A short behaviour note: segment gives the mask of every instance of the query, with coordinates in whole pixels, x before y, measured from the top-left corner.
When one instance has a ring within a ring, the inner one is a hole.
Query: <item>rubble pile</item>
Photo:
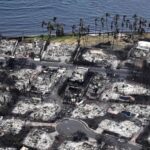
[[[115,92],[110,89],[105,90],[101,95],[101,99],[100,97],[101,100],[107,102],[105,101],[114,100],[119,100],[120,94]]]
[[[31,85],[31,86],[35,87],[37,92],[39,93],[46,94],[44,93],[48,93],[52,90],[49,90],[57,83],[61,76],[62,78],[63,74],[64,76],[65,70],[62,71],[62,69],[59,69],[55,72],[50,72],[44,71],[37,75],[36,75],[32,78]]]
[[[72,74],[72,77],[69,79],[74,82],[76,81],[79,82],[82,82],[80,83],[84,82],[86,74],[87,74],[88,70],[88,68],[83,67],[79,67],[77,68],[76,68]]]
[[[109,66],[110,65],[114,68],[116,68],[120,62],[115,55],[113,55],[109,53],[108,53],[102,49],[91,49],[89,50],[88,50],[84,53],[83,53],[82,57],[84,61],[91,62],[101,65],[105,66]]]
[[[129,95],[145,95],[149,96],[150,94],[150,90],[146,88],[141,85],[135,83],[121,82],[116,82],[112,84],[109,88],[110,89],[105,90],[101,95],[101,99],[102,101],[115,100],[123,100],[122,98],[124,97],[124,101],[125,100],[133,101],[135,99]]]
[[[131,105],[120,103],[122,104],[117,103],[113,103],[110,108],[112,112],[113,111],[117,113],[124,111],[126,111],[131,112],[131,113],[136,115],[136,116],[144,119],[145,118],[149,119],[150,117],[150,106],[148,105],[134,104],[129,104]]]
[[[34,90],[34,92],[45,94],[45,93],[49,93],[51,88],[56,84],[62,75],[64,75],[65,71],[66,70],[59,69],[55,72],[50,70],[49,71],[45,71],[41,66],[38,66],[35,70],[33,69],[22,69],[11,73],[11,78],[12,76],[15,80],[16,81],[15,86],[19,91],[24,90],[28,91],[33,90]]]
[[[19,114],[23,115],[29,112],[30,112],[35,109],[35,107],[39,104],[41,104],[41,100],[42,102],[41,98],[37,98],[33,97],[30,98],[26,97],[21,97],[23,96],[19,97],[19,99],[18,103],[17,103],[12,111],[13,114]]]
[[[45,40],[43,43],[43,41],[35,40],[34,42],[30,43],[24,42],[20,42],[17,46],[15,52],[15,56],[18,57],[31,57],[32,54],[33,56],[32,55],[33,59],[35,56],[39,56],[45,44]]]
[[[34,119],[32,120],[37,120],[48,121],[56,118],[58,113],[59,111],[60,113],[60,106],[56,104],[50,103],[44,103],[44,104],[39,106],[38,104],[30,115],[30,118]]]
[[[4,108],[11,102],[12,98],[11,94],[8,92],[3,92],[3,94],[0,90],[0,112],[2,108]]]
[[[37,149],[38,150],[43,150],[50,149],[55,139],[54,135],[52,134],[54,133],[48,133],[48,132],[41,129],[32,129],[27,136],[24,141],[23,144],[28,147]]]
[[[101,43],[92,47],[79,47],[83,45],[59,43],[50,42],[48,37],[47,42],[40,40],[35,40],[26,38],[19,43],[15,40],[0,40],[0,84],[0,114],[4,116],[0,116],[0,149],[8,149],[12,150],[16,147],[23,150],[28,149],[47,150],[51,149],[66,150],[87,150],[110,149],[114,150],[141,149],[149,146],[150,142],[149,130],[150,114],[150,104],[149,106],[150,90],[148,87],[148,62],[150,55],[150,42],[139,42],[137,46],[132,48],[133,43],[122,45],[125,42],[121,41],[121,45],[115,44],[115,47],[110,47],[112,42]],[[55,16],[52,21],[56,21]],[[143,81],[143,85],[138,83]],[[97,47],[103,47],[103,50]]]
[[[68,85],[65,90],[64,101],[66,103],[77,103],[81,101],[81,97],[82,97],[84,91],[82,87],[80,87],[72,85]]]
[[[150,42],[146,41],[139,41],[136,46],[135,48],[131,49],[130,54],[130,56],[134,58],[139,58],[137,59],[142,58],[149,58],[150,56]]]
[[[104,91],[109,82],[109,79],[105,76],[107,75],[96,75],[89,84],[88,89],[86,93],[86,96],[91,99],[94,99],[99,98],[100,94]]]
[[[85,142],[77,142],[79,143],[76,142],[66,141],[62,144],[61,145],[58,149],[59,150],[97,150],[98,148],[97,144],[96,143],[96,142],[89,141]]]
[[[150,95],[150,90],[142,86],[142,85],[130,83],[124,82],[118,82],[114,83],[112,88],[113,88],[114,91],[116,89],[117,92],[121,94],[132,95],[130,94],[135,95]]]
[[[14,135],[19,134],[22,129],[24,125],[24,121],[17,119],[12,118],[10,119],[3,119],[1,116],[0,121],[0,129],[1,133],[0,131],[0,136],[2,136],[6,134],[10,134]]]
[[[140,129],[140,127],[134,124],[135,123],[127,120],[122,122],[117,122],[112,120],[104,119],[106,120],[102,120],[101,124],[100,122],[98,129],[99,127],[101,128],[108,131],[116,133],[124,137],[131,138],[133,134],[137,133]]]
[[[27,116],[33,120],[37,120],[48,121],[54,119],[57,115],[58,112],[60,112],[60,106],[58,104],[54,103],[46,103],[42,102],[42,100],[41,99],[33,98],[30,99],[22,98],[22,100],[18,102],[12,112],[14,114],[23,115],[27,114],[29,115]]]
[[[0,56],[3,56],[4,57],[8,55],[10,56],[13,55],[13,54],[15,50],[15,48],[18,42],[16,41],[18,40],[1,40],[0,43]]]
[[[150,57],[150,55],[149,51],[142,50],[134,49],[136,50],[132,53],[132,57],[137,58],[139,58]]]
[[[108,107],[108,105],[106,104],[99,105],[92,103],[94,104],[82,104],[78,105],[78,106],[72,113],[72,117],[77,118],[81,118],[83,119],[88,118],[92,118],[100,116],[104,116],[106,114]]]
[[[35,87],[37,91],[37,92],[42,93],[44,94],[49,92],[52,85],[52,82],[56,81],[54,79],[53,81],[54,75],[52,76],[47,75],[49,74],[42,74],[44,73],[40,74],[33,79],[31,83],[31,86]]]
[[[76,44],[70,45],[58,43],[51,43],[47,48],[47,50],[43,53],[42,58],[43,60],[52,61],[68,62],[70,59],[77,46]]]
[[[29,84],[32,79],[32,75],[36,72],[36,70],[30,69],[22,69],[17,71],[16,71],[12,73],[11,72],[11,76],[15,77],[16,82],[15,85],[16,88],[21,91],[22,90],[23,90],[27,89]]]

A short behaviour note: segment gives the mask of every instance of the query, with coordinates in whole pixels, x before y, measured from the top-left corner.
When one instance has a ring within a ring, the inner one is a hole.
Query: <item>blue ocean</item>
[[[88,23],[94,21],[91,19],[97,16],[102,16],[106,13],[114,14],[127,15],[132,16],[130,15],[136,14],[142,17],[144,17],[148,19],[150,14],[150,0],[0,0],[0,33],[3,35],[11,36],[30,35],[35,35],[40,34],[44,31],[41,27],[41,23],[43,20],[47,21],[55,16],[57,17],[59,21],[64,23],[65,25],[65,29],[69,32],[71,29],[71,25],[77,23],[80,17],[81,18],[85,18],[86,22]]]

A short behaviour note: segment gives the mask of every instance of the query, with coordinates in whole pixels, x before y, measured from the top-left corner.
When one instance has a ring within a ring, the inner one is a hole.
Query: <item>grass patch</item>
[[[71,43],[75,43],[77,41],[77,37],[69,35],[64,35],[66,36],[55,37],[57,36],[52,36],[50,40],[52,41],[50,42],[56,42]],[[39,36],[25,37],[25,39],[24,40],[28,42],[31,42],[36,39],[37,40],[45,40],[45,41],[49,39],[48,35],[43,35],[45,36]]]
[[[133,41],[131,41],[127,43],[120,38],[121,39],[114,39],[112,35],[107,36],[107,34],[99,36],[89,36],[91,35],[83,36],[81,39],[81,46],[85,47],[94,46],[92,45],[97,45],[99,43],[105,43],[109,41],[115,45],[113,46],[116,46],[122,48],[127,45],[133,43]],[[69,35],[68,35],[57,37],[53,35],[51,38],[51,42],[58,42],[62,43],[71,44],[77,43],[78,36],[77,38],[77,36]],[[39,40],[45,40],[45,41],[49,39],[48,35],[41,35],[37,36],[25,37],[24,40],[28,42],[31,42],[36,39]],[[150,39],[150,33],[146,33],[142,36],[136,35],[134,35],[134,39],[138,40],[140,38],[144,38],[142,39],[146,38]]]

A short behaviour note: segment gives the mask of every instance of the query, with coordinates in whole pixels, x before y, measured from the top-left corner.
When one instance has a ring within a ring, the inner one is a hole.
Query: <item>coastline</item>
[[[91,33],[85,36],[82,36],[80,40],[81,40],[81,46],[86,47],[88,47],[92,45],[96,45],[102,43],[106,43],[110,42],[112,44],[119,46],[124,47],[129,44],[131,43],[132,45],[135,41],[136,42],[139,40],[149,40],[150,38],[150,32],[147,32],[142,35],[143,36],[136,34],[131,33],[133,32],[126,32],[120,33],[119,32],[117,40],[116,38],[115,40],[112,34],[113,33],[109,33],[109,37],[107,32],[104,33],[102,33],[99,37],[99,34]],[[75,36],[70,33],[66,34],[66,32],[64,36],[57,36],[53,34],[49,40],[49,36],[47,34],[41,35],[26,35],[22,37],[23,36],[3,36],[2,39],[11,40],[11,39],[15,39],[19,41],[21,41],[23,40],[27,42],[32,42],[36,39],[37,40],[43,40],[49,42],[56,42],[69,44],[73,44],[77,42],[78,36],[78,35]],[[128,42],[124,41],[125,37],[129,37],[127,36],[130,35],[133,34],[134,38],[134,40],[128,40]]]
[[[45,37],[49,36],[45,33],[43,34],[35,34],[27,35],[19,36],[21,35],[12,36],[8,36],[2,35],[1,37],[5,39],[15,39],[24,37],[25,38],[32,38],[41,37],[43,35]],[[99,33],[91,32],[87,35],[92,36],[97,35],[98,37]],[[72,36],[74,35],[70,32],[71,33],[65,33],[64,36],[59,36],[62,37]],[[113,32],[102,32],[101,33],[102,36],[103,34],[106,35],[109,33],[110,35],[110,37]],[[131,32],[120,32],[120,34],[134,34]],[[150,32],[146,32],[142,35],[146,34],[150,34]],[[56,35],[54,34],[52,34],[52,37],[56,37]]]

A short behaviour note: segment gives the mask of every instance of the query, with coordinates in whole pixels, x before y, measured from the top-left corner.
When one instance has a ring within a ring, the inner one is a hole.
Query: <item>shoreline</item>
[[[27,38],[31,38],[42,37],[42,36],[46,37],[49,35],[47,34],[34,34],[36,35],[32,34],[34,35],[30,34],[32,35],[25,35],[21,36],[19,35],[13,36],[9,35],[11,36],[6,36],[5,35],[3,36],[2,34],[1,38],[4,39],[12,39]],[[86,35],[91,36],[99,36],[99,33],[97,32],[98,33],[92,32]],[[66,33],[62,36],[58,36],[61,37],[73,36],[73,34],[71,33]],[[101,35],[107,35],[109,33],[110,35],[111,37],[112,35],[110,34],[114,33],[112,32],[101,32]],[[121,32],[118,34],[134,34],[131,32]],[[143,33],[143,35],[148,34],[150,34],[150,32],[147,32]],[[54,34],[52,34],[52,38],[54,37],[58,37]],[[135,33],[134,35],[139,35]],[[78,37],[76,36],[78,35],[74,36],[74,37]]]
[[[105,32],[99,36],[99,34],[91,33],[81,37],[80,40],[81,47],[89,47],[100,44],[101,43],[109,43],[116,47],[117,48],[123,48],[138,41],[147,40],[145,41],[150,41],[150,32],[143,33],[143,35],[141,35],[134,33],[134,34],[131,32],[123,32],[118,34],[118,38],[114,38],[114,36],[110,33],[108,37],[108,33]],[[41,35],[34,35],[19,37],[21,36],[15,37],[17,36],[11,37],[4,37],[4,36],[0,39],[12,40],[16,40],[19,42],[23,41],[26,42],[33,42],[36,40],[40,40],[45,41],[48,43],[52,42],[57,43],[70,44],[70,45],[74,44],[78,42],[78,35],[75,35],[75,36],[70,33],[69,33],[62,36],[57,36],[53,34],[49,40],[49,38],[47,34]],[[133,37],[131,39],[131,35],[132,33]]]

